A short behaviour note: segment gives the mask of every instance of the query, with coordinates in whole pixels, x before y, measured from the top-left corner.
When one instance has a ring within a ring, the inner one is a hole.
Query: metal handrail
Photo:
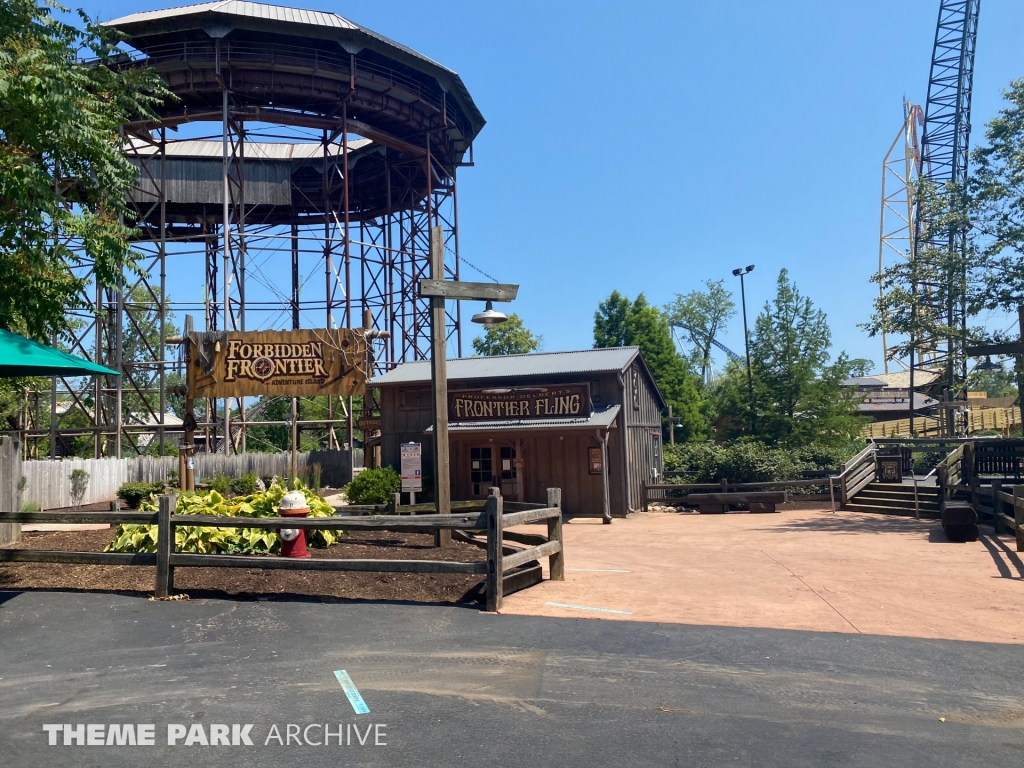
[[[918,478],[912,473],[913,484],[914,488],[915,519],[920,519],[919,499],[918,490]],[[939,467],[937,464],[922,480],[926,480],[934,474],[936,474]]]

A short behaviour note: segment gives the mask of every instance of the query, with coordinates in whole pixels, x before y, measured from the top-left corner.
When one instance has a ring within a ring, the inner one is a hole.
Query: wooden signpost
[[[431,313],[431,371],[434,451],[434,491],[438,514],[451,514],[451,487],[448,424],[448,397],[446,359],[447,343],[445,300],[512,301],[517,297],[518,285],[490,283],[478,283],[444,280],[444,236],[442,226],[431,228],[430,249],[430,279],[420,280],[419,296],[430,299]],[[435,546],[444,547],[451,544],[451,529],[438,529],[435,535]]]

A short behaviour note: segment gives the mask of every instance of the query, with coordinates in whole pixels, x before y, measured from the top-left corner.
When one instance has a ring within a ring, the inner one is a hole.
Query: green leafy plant
[[[240,475],[242,476],[230,480],[229,485],[231,491],[238,495],[248,495],[255,494],[258,489],[258,476],[255,471],[251,471]]]
[[[231,489],[232,479],[221,471],[217,469],[211,478],[206,479],[203,485],[211,490],[215,491],[222,495],[226,495]]]
[[[375,469],[366,469],[359,473],[343,490],[350,503],[357,504],[379,504],[386,503],[391,494],[399,492],[401,488],[401,478],[397,471],[389,466]]]
[[[197,553],[271,554],[280,550],[280,538],[277,531],[257,528],[234,528],[203,526],[177,526],[175,534],[175,551]],[[274,517],[286,490],[281,484],[275,482],[264,492],[228,500],[220,492],[212,490],[205,494],[181,494],[174,512],[179,515],[214,515],[232,517]],[[156,552],[157,530],[156,525],[120,525],[115,532],[114,540],[107,546],[105,552]],[[312,547],[328,547],[348,533],[340,530],[306,530],[307,544]],[[296,489],[303,493],[310,509],[309,517],[330,517],[335,512],[323,499],[300,485]],[[141,508],[147,511],[156,511],[158,505],[147,501]]]
[[[321,490],[322,470],[322,465],[319,463],[313,463],[310,470],[311,486],[314,491],[319,494]]]
[[[154,494],[161,493],[165,485],[161,482],[131,482],[123,484],[118,490],[117,496],[124,501],[129,509],[139,509],[144,500],[148,499]]]

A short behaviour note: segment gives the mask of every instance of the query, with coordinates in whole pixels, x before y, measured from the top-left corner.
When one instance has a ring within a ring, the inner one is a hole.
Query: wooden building
[[[491,486],[500,487],[507,498],[529,502],[546,502],[546,488],[561,487],[564,510],[571,515],[602,516],[606,501],[612,516],[623,516],[640,508],[642,486],[662,474],[662,413],[666,406],[638,347],[623,347],[555,353],[453,359],[448,361],[449,406],[452,497],[457,500],[484,498]],[[432,488],[432,417],[429,361],[405,363],[367,384],[379,390],[381,463],[399,468],[402,443],[422,443],[424,490]]]

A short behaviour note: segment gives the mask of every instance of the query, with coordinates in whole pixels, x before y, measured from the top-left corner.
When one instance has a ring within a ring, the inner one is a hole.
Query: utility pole
[[[745,268],[738,268],[733,270],[732,274],[739,277],[741,282],[741,297],[744,331],[746,366],[750,407],[750,425],[752,436],[756,430],[753,389],[749,347],[749,338],[745,297],[745,289],[744,276],[754,270],[755,265],[750,265]]]

